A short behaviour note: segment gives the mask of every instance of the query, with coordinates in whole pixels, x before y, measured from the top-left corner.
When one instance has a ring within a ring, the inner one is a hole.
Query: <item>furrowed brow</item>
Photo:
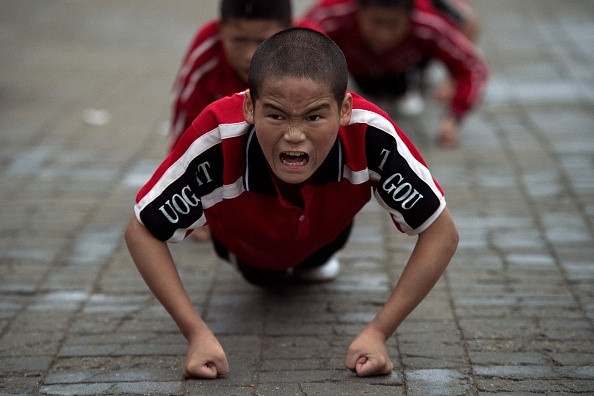
[[[328,103],[324,103],[309,109],[308,109],[306,113],[308,114],[321,111],[330,109],[330,105]]]
[[[306,115],[322,111],[330,110],[331,106],[329,103],[322,103],[312,107],[305,110],[302,115]],[[263,103],[263,110],[275,111],[284,114],[291,114],[284,109],[277,106],[271,103]]]
[[[286,111],[277,106],[273,104],[268,103],[264,103],[263,105],[263,109],[266,110],[270,110],[283,113],[286,113]]]

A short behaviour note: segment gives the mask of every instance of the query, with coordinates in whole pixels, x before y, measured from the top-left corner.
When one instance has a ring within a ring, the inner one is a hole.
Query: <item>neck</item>
[[[274,175],[274,179],[277,190],[281,197],[293,205],[298,207],[303,208],[304,205],[303,200],[301,193],[301,188],[304,183],[294,184],[284,182]]]

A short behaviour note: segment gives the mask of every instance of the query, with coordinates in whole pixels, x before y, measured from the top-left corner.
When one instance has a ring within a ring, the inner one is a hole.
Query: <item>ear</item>
[[[245,121],[250,124],[254,124],[254,103],[252,100],[249,89],[245,91],[245,96],[243,104],[243,113]]]
[[[351,119],[353,102],[352,96],[350,93],[346,93],[342,103],[340,107],[340,126],[344,126],[348,125]]]

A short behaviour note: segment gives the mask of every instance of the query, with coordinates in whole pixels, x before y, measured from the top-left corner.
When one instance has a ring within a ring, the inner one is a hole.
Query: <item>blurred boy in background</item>
[[[465,23],[461,13],[439,11],[433,1],[444,6],[446,0],[321,0],[309,10],[305,18],[317,24],[340,46],[346,57],[350,73],[356,85],[355,89],[374,100],[402,99],[411,87],[410,75],[432,60],[438,60],[445,66],[452,80],[454,88],[450,95],[446,95],[450,105],[439,123],[436,140],[441,146],[454,147],[460,142],[460,124],[469,111],[479,103],[487,83],[488,69],[476,46],[459,28]],[[476,20],[466,26],[469,35],[476,34]]]

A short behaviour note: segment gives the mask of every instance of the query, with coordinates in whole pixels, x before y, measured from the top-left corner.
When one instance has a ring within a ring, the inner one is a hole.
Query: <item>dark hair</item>
[[[259,92],[266,79],[287,77],[308,78],[316,82],[328,84],[338,104],[342,103],[347,88],[348,78],[346,61],[344,55],[338,46],[330,39],[322,33],[307,28],[291,28],[275,34],[264,41],[255,52],[252,58],[249,72],[248,83],[252,100],[255,102],[259,96]]]
[[[392,7],[402,9],[408,12],[413,10],[414,4],[414,0],[358,0],[359,5],[362,7],[371,6]]]
[[[247,19],[251,20],[256,19],[272,20],[277,21],[283,26],[288,27],[292,25],[292,15],[291,0],[221,0],[220,5],[220,17],[222,24],[234,19]]]

